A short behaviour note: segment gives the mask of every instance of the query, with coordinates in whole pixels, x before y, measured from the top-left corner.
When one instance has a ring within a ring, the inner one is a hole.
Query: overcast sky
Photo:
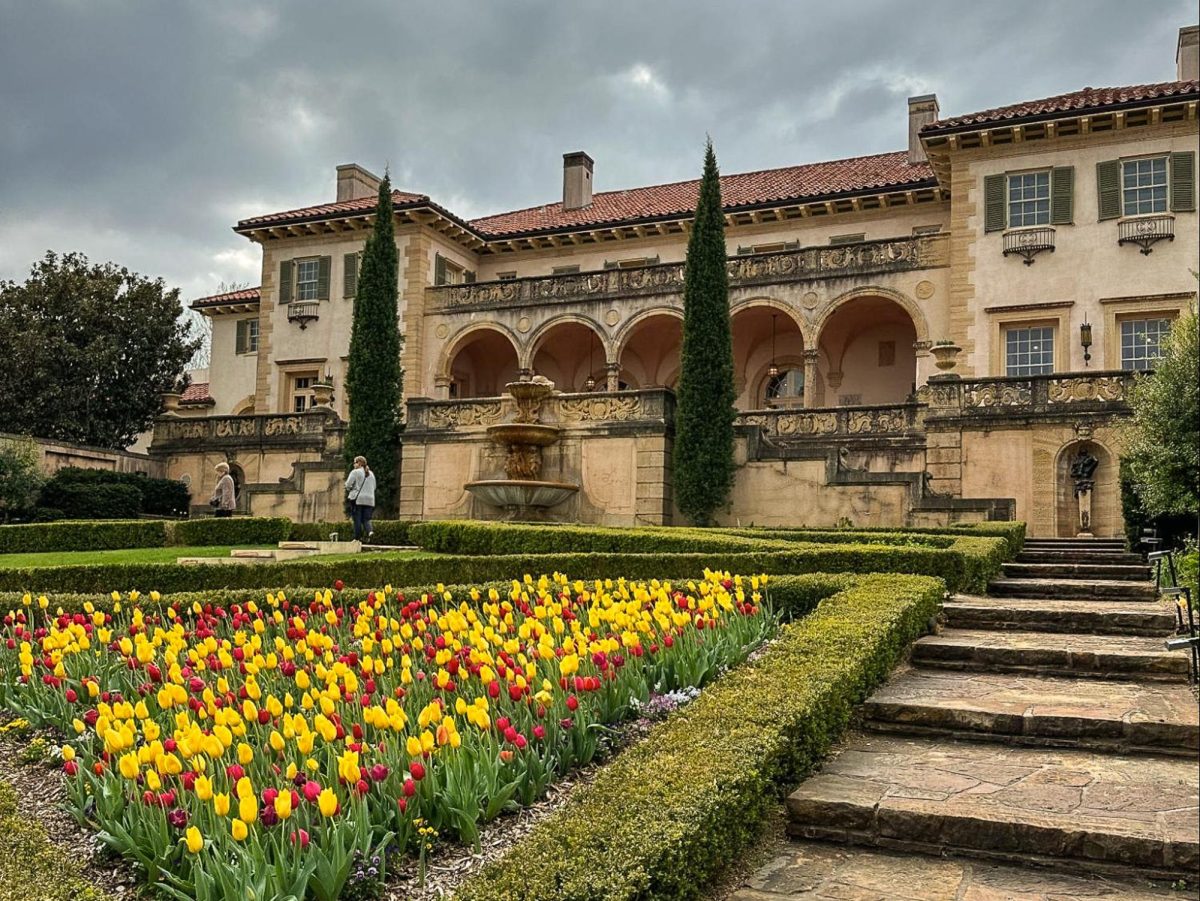
[[[901,149],[906,141],[906,97],[936,91],[944,117],[1091,86],[1172,81],[1178,27],[1197,21],[1195,0],[993,0],[782,2],[491,0],[422,2],[335,2],[0,0],[0,279],[22,279],[45,250],[77,251],[164,278],[189,298],[213,292],[221,281],[259,283],[258,248],[229,230],[239,218],[333,200],[335,165],[355,161],[378,173],[390,164],[396,187],[424,193],[466,218],[560,199],[562,152],[584,149],[594,157],[596,191],[687,179],[699,174],[705,132],[712,134],[722,171],[729,173]]]

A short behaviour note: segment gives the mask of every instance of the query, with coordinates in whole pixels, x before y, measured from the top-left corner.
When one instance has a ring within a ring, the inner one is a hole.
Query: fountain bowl
[[[494,479],[469,482],[464,487],[474,495],[490,505],[512,510],[536,509],[551,507],[561,503],[578,491],[578,486],[570,483],[538,480]]]
[[[537,423],[522,423],[515,422],[498,424],[488,427],[487,434],[492,441],[499,444],[509,445],[547,447],[557,442],[561,429],[556,426]]]

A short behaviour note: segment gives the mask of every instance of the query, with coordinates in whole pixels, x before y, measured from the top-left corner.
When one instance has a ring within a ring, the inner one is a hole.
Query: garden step
[[[946,626],[967,629],[1038,631],[1063,633],[1166,637],[1174,633],[1176,619],[1172,608],[1164,603],[1106,601],[1102,603],[1080,600],[1003,598],[957,595],[944,603],[942,613]]]
[[[1056,547],[1080,549],[1109,549],[1124,550],[1126,546],[1125,540],[1120,538],[1089,539],[1073,538],[1060,538],[1045,537],[1041,538],[1026,538],[1023,543],[1023,547]]]
[[[1123,757],[1094,752],[861,734],[788,798],[789,832],[798,837],[838,840],[908,851],[960,851],[1023,863],[1056,863],[1092,873],[1108,872],[1150,878],[1194,878],[1200,863],[1200,791],[1195,760],[1151,756]]]
[[[1006,597],[1084,599],[1102,601],[1114,600],[1127,601],[1152,601],[1158,598],[1157,588],[1151,583],[1132,583],[1118,580],[1098,579],[1014,579],[1003,578],[993,580],[988,587],[989,594]]]
[[[1165,888],[1150,888],[1145,879],[1122,881],[1067,873],[1051,869],[1032,870],[965,857],[939,857],[916,855],[798,840],[785,843],[728,901],[782,901],[799,898],[846,901],[965,899],[972,901],[996,901],[1019,898],[1023,901],[1067,901],[1072,898],[1097,901],[1180,901],[1180,895]]]
[[[1002,567],[1005,578],[1037,578],[1094,579],[1149,582],[1151,578],[1150,566],[1144,565],[1081,563],[1043,563],[1017,562],[1003,564]]]
[[[1146,565],[1145,560],[1141,555],[1134,553],[1109,553],[1053,550],[1030,550],[1026,549],[1018,554],[1014,561],[1021,563],[1050,563],[1120,565]]]
[[[1200,748],[1200,721],[1195,697],[1187,684],[1067,678],[984,672],[953,672],[941,669],[915,668],[896,675],[863,704],[870,727],[906,731],[952,733],[958,736],[1043,745],[1100,747],[1115,750],[1195,755]]]
[[[918,640],[912,648],[912,659],[915,664],[953,669],[988,669],[997,671],[1107,678],[1139,678],[1186,681],[1188,672],[1187,655],[1166,650],[1162,638],[1079,634],[1066,636],[1037,631],[995,631],[951,628]]]

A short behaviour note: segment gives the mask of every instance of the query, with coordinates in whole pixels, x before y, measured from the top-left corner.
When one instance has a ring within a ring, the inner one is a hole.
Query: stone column
[[[915,376],[916,387],[919,388],[928,382],[929,376],[937,372],[933,367],[933,360],[930,350],[932,342],[928,341],[918,341],[913,344],[916,359]]]
[[[817,370],[819,350],[805,350],[803,354],[804,362],[804,389],[803,406],[808,409],[817,406],[816,392],[817,388]]]
[[[436,399],[446,400],[450,398],[450,389],[451,379],[446,376],[436,376],[434,381],[435,393],[434,395]]]
[[[619,380],[620,366],[619,362],[608,362],[606,368],[606,390],[609,392],[615,392],[619,390]]]

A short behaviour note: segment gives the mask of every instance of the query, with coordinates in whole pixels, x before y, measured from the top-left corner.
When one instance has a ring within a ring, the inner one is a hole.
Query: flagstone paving
[[[945,629],[916,643],[911,662],[865,702],[860,732],[787,800],[788,832],[795,838],[741,886],[732,901],[776,901],[783,898],[840,899],[953,899],[959,901],[1194,898],[1200,875],[1200,727],[1196,695],[1186,681],[1186,656],[1165,651],[1162,640],[1173,632],[1175,616],[1118,541],[1036,540],[989,588],[991,597],[951,597],[942,610]],[[1190,880],[1192,892],[1167,891],[1165,885]]]

